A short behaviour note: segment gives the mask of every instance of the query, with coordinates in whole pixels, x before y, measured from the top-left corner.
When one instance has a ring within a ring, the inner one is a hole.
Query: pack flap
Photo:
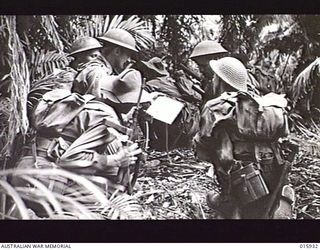
[[[280,95],[275,93],[273,93],[271,92],[261,97],[259,96],[254,96],[253,99],[261,106],[266,107],[271,106],[283,108],[287,107],[288,103],[285,97],[285,94]]]

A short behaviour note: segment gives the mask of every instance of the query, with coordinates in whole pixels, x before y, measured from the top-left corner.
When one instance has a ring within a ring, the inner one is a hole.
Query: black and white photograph
[[[175,15],[171,14],[153,15],[0,15],[0,219],[5,220],[248,220],[314,220],[320,218],[320,29],[320,16],[297,14]]]

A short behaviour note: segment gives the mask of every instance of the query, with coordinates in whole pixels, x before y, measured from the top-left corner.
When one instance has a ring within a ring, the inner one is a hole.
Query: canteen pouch
[[[231,183],[232,191],[236,197],[239,201],[241,205],[245,205],[252,202],[257,200],[269,194],[269,190],[261,174],[261,170],[258,168],[256,163],[251,163],[231,173]]]

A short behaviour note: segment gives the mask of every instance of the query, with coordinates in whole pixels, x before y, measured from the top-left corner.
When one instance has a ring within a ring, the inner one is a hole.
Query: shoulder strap
[[[109,120],[105,119],[104,122],[104,124],[115,129],[124,134],[129,135],[130,135],[130,134],[132,130],[126,127],[119,124],[113,122]]]

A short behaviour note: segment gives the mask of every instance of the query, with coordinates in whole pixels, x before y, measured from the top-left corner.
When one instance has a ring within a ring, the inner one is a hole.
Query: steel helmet
[[[242,62],[235,58],[231,57],[225,57],[218,60],[211,60],[209,63],[212,70],[223,80],[228,84],[238,90],[247,92],[247,84],[248,74],[246,69]]]
[[[138,51],[136,48],[136,42],[133,36],[127,31],[123,29],[118,28],[116,29],[111,29],[106,32],[102,37],[97,37],[103,42],[107,42],[126,48],[133,51],[138,52]]]
[[[89,50],[94,49],[102,48],[102,46],[99,42],[99,41],[92,37],[82,37],[74,41],[71,47],[69,55],[72,55]]]
[[[220,43],[210,40],[206,40],[199,43],[195,46],[190,56],[190,58],[194,58],[196,57],[214,54],[222,53],[226,53],[228,52],[225,48],[224,49]]]

